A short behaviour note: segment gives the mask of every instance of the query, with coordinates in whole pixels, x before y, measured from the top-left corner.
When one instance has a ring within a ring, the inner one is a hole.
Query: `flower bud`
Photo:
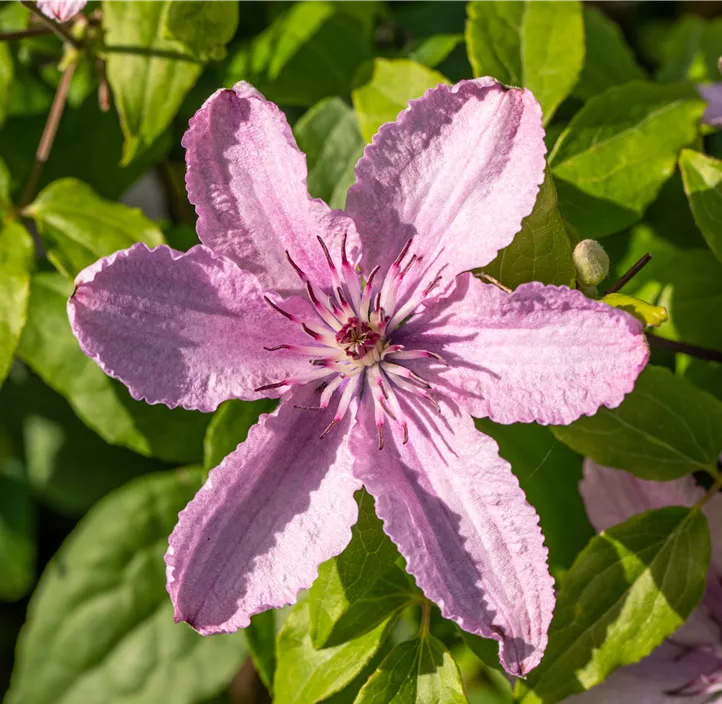
[[[582,286],[596,286],[606,277],[609,271],[610,261],[608,256],[600,244],[596,240],[588,239],[579,243],[575,248],[573,254],[573,259],[576,269],[578,283]]]

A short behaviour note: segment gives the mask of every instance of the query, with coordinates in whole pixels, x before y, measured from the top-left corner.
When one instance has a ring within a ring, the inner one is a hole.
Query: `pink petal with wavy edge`
[[[706,492],[697,484],[691,475],[673,481],[659,482],[640,479],[624,471],[602,466],[586,458],[584,464],[584,476],[579,486],[589,518],[598,532],[618,524],[639,513],[668,506],[693,506]],[[704,601],[711,612],[722,624],[722,495],[718,494],[706,503],[703,510],[708,520],[712,544],[712,554],[707,588]]]
[[[722,127],[722,82],[697,86],[697,91],[700,95],[708,104],[702,119],[702,123],[718,128]]]
[[[464,630],[500,641],[500,658],[505,668],[514,675],[524,675],[539,663],[547,643],[547,633],[555,601],[552,580],[547,568],[547,553],[535,510],[529,505],[509,464],[499,456],[496,442],[475,429],[472,419],[465,414],[455,417],[446,406],[443,416],[431,415],[424,407],[407,405],[410,440],[404,445],[389,431],[382,451],[376,448],[376,430],[370,409],[362,408],[359,422],[352,432],[351,449],[355,458],[354,473],[376,499],[376,513],[384,522],[384,528],[407,561],[407,568],[429,599],[437,603],[445,617],[454,620]]]
[[[73,331],[86,355],[94,359],[106,373],[122,381],[135,398],[174,407],[212,411],[223,401],[230,398],[255,399],[261,397],[253,389],[309,368],[305,358],[264,351],[263,347],[286,343],[308,344],[308,337],[264,301],[260,284],[253,275],[240,269],[232,262],[199,245],[183,254],[164,245],[151,250],[141,242],[97,262],[78,274],[75,290],[68,303],[68,313]]]
[[[239,82],[232,90],[219,90],[208,99],[191,120],[182,142],[186,150],[187,171],[186,182],[189,200],[195,205],[198,216],[197,233],[202,242],[257,276],[265,287],[286,292],[300,289],[299,278],[286,260],[285,250],[289,250],[295,261],[314,282],[329,283],[329,268],[316,238],[321,235],[335,256],[340,249],[340,239],[346,231],[349,235],[349,250],[356,250],[357,238],[353,222],[340,211],[332,211],[322,200],[309,198],[306,186],[307,168],[304,154],[299,150],[283,112],[246,82]]]
[[[169,592],[174,603],[176,620],[184,620],[204,635],[233,631],[248,625],[251,614],[295,602],[299,590],[310,587],[322,562],[340,553],[351,539],[351,528],[357,519],[357,506],[352,493],[361,486],[350,474],[352,460],[348,448],[348,419],[322,440],[318,438],[333,416],[333,411],[315,413],[294,408],[294,404],[313,405],[313,392],[306,389],[295,393],[274,414],[264,415],[250,431],[247,439],[215,469],[191,503],[181,512],[166,557]]]
[[[711,617],[707,608],[719,603],[718,596],[713,597],[709,590],[705,596],[705,605],[698,607],[679,630],[649,656],[637,664],[619,669],[603,683],[588,692],[569,699],[570,704],[602,704],[608,702],[618,702],[622,704],[674,704],[682,701],[699,704],[709,701],[709,694],[681,697],[664,694],[696,681],[703,673],[712,674],[721,663],[718,659],[702,652],[690,650],[686,655],[683,646],[720,645],[719,625]],[[597,530],[601,531],[618,524],[638,513],[674,505],[693,506],[705,493],[690,476],[667,482],[657,482],[640,479],[624,471],[605,467],[586,459],[584,463],[584,476],[580,484],[580,491],[591,521]],[[716,520],[718,528],[712,530],[713,550],[719,557],[722,546],[722,533],[719,515],[722,507],[718,502],[722,497],[716,497],[704,507],[712,529]],[[715,577],[714,555],[710,574],[710,583]]]
[[[449,393],[458,404],[477,417],[487,416],[498,423],[537,422],[544,424],[568,424],[582,415],[591,415],[601,406],[616,407],[632,389],[637,377],[647,362],[649,352],[641,323],[627,313],[586,297],[579,291],[534,282],[521,285],[510,295],[467,274],[457,278],[447,297],[437,299],[398,331],[398,342],[439,353],[451,366],[439,369],[436,378],[429,379],[443,393]]]
[[[498,251],[508,245],[521,227],[522,219],[531,212],[544,174],[546,150],[539,106],[530,92],[503,86],[489,77],[460,82],[454,86],[440,85],[415,100],[393,122],[382,126],[356,167],[356,182],[347,193],[346,210],[353,218],[363,241],[363,260],[367,268],[380,264],[385,270],[411,235],[415,237],[414,251],[421,253],[434,274],[443,266],[449,276],[490,263]]]
[[[83,9],[87,3],[87,0],[38,0],[37,5],[38,9],[46,16],[59,22],[66,22]]]

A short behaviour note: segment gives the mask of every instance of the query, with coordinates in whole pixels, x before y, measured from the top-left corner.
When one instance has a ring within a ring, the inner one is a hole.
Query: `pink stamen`
[[[424,350],[397,350],[391,351],[391,346],[385,352],[386,356],[393,356],[393,360],[410,360],[424,358],[432,358],[439,362],[445,366],[449,366],[447,362],[438,354]]]

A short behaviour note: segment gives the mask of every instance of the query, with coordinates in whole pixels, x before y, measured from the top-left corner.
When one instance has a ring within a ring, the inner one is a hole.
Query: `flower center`
[[[371,350],[376,350],[377,343],[382,340],[381,334],[373,329],[368,323],[360,321],[357,317],[352,316],[342,327],[336,334],[336,341],[345,351],[346,355],[355,360],[360,360],[366,356]]]
[[[408,427],[398,399],[398,393],[422,397],[440,411],[439,405],[431,394],[432,386],[404,363],[410,360],[425,359],[432,363],[447,364],[438,354],[425,350],[407,349],[402,345],[390,343],[392,334],[405,321],[414,315],[432,290],[438,285],[441,275],[423,285],[425,274],[419,271],[422,258],[414,254],[404,263],[413,240],[408,240],[381,283],[376,278],[380,267],[375,267],[365,279],[347,260],[345,235],[341,249],[341,267],[336,266],[323,240],[318,238],[330,269],[332,290],[321,295],[286,251],[286,256],[304,285],[308,299],[314,310],[314,317],[308,318],[289,313],[266,296],[268,304],[291,321],[298,324],[314,343],[307,346],[282,344],[264,349],[308,356],[312,369],[306,373],[258,388],[257,392],[272,388],[289,387],[318,380],[319,406],[297,407],[306,410],[326,409],[337,390],[340,396],[334,418],[320,437],[326,437],[344,417],[354,397],[360,397],[366,388],[370,389],[374,404],[379,450],[384,445],[384,426],[388,418],[402,428],[404,444],[408,438]],[[400,292],[404,283],[408,283],[401,297]],[[409,277],[414,275],[416,279],[409,283]]]

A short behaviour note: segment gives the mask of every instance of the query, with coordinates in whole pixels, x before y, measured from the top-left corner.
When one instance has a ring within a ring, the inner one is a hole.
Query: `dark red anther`
[[[333,429],[335,426],[339,424],[340,420],[336,419],[335,419],[331,421],[331,422],[326,428],[320,437],[320,439],[324,439]]]
[[[344,233],[342,241],[341,249],[342,261],[343,266],[350,266],[347,256],[346,251],[347,233]]]
[[[281,344],[274,347],[265,347],[264,345],[264,350],[269,351],[275,351],[285,349],[289,349],[289,345],[285,344]]]
[[[302,323],[302,327],[303,331],[315,340],[321,339],[321,335],[316,332],[307,326],[306,323]]]
[[[264,385],[253,390],[256,392],[278,388],[287,384],[285,380],[280,382]]]
[[[323,239],[319,236],[316,236],[323,250],[327,260],[329,266],[331,270],[335,270],[335,266],[331,257],[328,249]]]
[[[438,284],[441,280],[443,276],[439,275],[437,277],[433,279],[424,291],[422,295],[427,296]]]
[[[305,283],[308,281],[308,277],[306,275],[294,261],[289,254],[288,250],[286,250],[285,253],[288,260],[298,275],[301,280]]]
[[[377,425],[378,441],[378,450],[382,450],[384,446],[384,436],[383,425],[381,424]]]
[[[413,239],[414,238],[410,238],[405,244],[400,253],[394,262],[392,266],[400,267],[402,261],[406,255],[412,243]]]
[[[293,316],[282,309],[273,302],[268,296],[264,296],[264,300],[275,310],[290,320],[294,320]]]
[[[399,274],[399,278],[403,279],[408,272],[416,261],[421,261],[421,257],[417,257],[417,255],[413,254],[410,260],[405,267]]]

